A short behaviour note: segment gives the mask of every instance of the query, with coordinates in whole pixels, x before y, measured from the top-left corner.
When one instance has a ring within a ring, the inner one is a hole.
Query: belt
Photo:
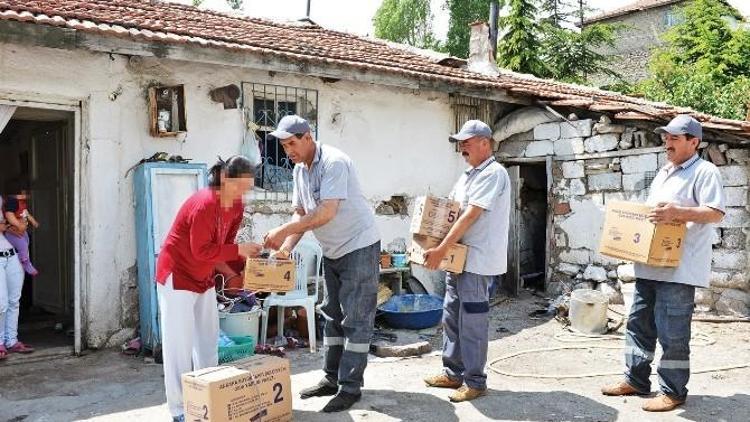
[[[0,250],[0,257],[7,258],[14,256],[16,254],[16,250],[13,248],[5,250]]]

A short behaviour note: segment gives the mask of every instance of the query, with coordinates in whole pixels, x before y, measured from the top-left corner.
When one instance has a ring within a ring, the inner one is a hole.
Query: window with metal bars
[[[653,181],[657,174],[657,171],[646,171],[648,172],[644,172],[644,178],[643,180],[644,184],[643,189],[649,189]]]
[[[279,120],[286,115],[296,114],[304,118],[310,123],[313,134],[317,140],[318,91],[310,89],[296,87],[245,82],[242,86],[243,90],[243,105],[248,127],[255,135],[259,146],[261,161],[260,167],[256,177],[256,199],[269,199],[290,200],[291,196],[294,164],[287,156],[276,138],[267,139],[267,135],[275,129]]]

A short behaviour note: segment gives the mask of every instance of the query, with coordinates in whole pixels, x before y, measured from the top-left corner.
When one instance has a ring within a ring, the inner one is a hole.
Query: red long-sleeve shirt
[[[221,208],[218,193],[208,187],[197,192],[187,199],[180,209],[162,247],[157,263],[156,274],[156,281],[163,284],[171,273],[173,282],[173,288],[177,290],[187,290],[202,293],[214,287],[213,278],[215,264],[239,259],[238,246],[233,243],[242,220],[243,208],[241,201],[237,201],[232,208],[227,209]]]

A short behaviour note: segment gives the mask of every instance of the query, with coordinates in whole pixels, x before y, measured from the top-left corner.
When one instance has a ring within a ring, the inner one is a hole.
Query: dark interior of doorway
[[[28,208],[40,224],[40,228],[30,230],[30,257],[40,274],[35,277],[26,275],[20,304],[19,340],[41,350],[60,347],[70,347],[73,343],[73,311],[74,307],[71,248],[73,235],[72,230],[73,149],[72,113],[68,112],[18,107],[9,122],[0,133],[0,188],[3,195],[12,194],[19,186],[29,191]]]
[[[519,210],[520,218],[519,254],[520,274],[523,287],[541,290],[545,289],[546,264],[548,200],[547,196],[547,175],[544,163],[520,165],[520,177],[521,181]]]

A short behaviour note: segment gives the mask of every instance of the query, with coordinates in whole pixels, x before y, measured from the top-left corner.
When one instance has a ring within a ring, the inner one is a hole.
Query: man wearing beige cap
[[[696,287],[708,287],[712,255],[713,224],[722,220],[724,213],[724,197],[721,176],[716,166],[698,157],[698,147],[702,139],[702,125],[689,115],[678,115],[666,126],[655,129],[664,141],[668,163],[657,174],[650,187],[647,203],[654,206],[648,218],[654,223],[685,222],[687,227],[680,264],[673,268],[636,264],[635,273],[637,280],[626,329],[625,354],[626,368],[624,380],[602,388],[602,394],[613,396],[650,394],[651,365],[658,339],[663,351],[657,370],[661,393],[642,404],[645,411],[669,411],[685,402],[688,391],[686,387],[690,374],[690,351],[691,323]]]

